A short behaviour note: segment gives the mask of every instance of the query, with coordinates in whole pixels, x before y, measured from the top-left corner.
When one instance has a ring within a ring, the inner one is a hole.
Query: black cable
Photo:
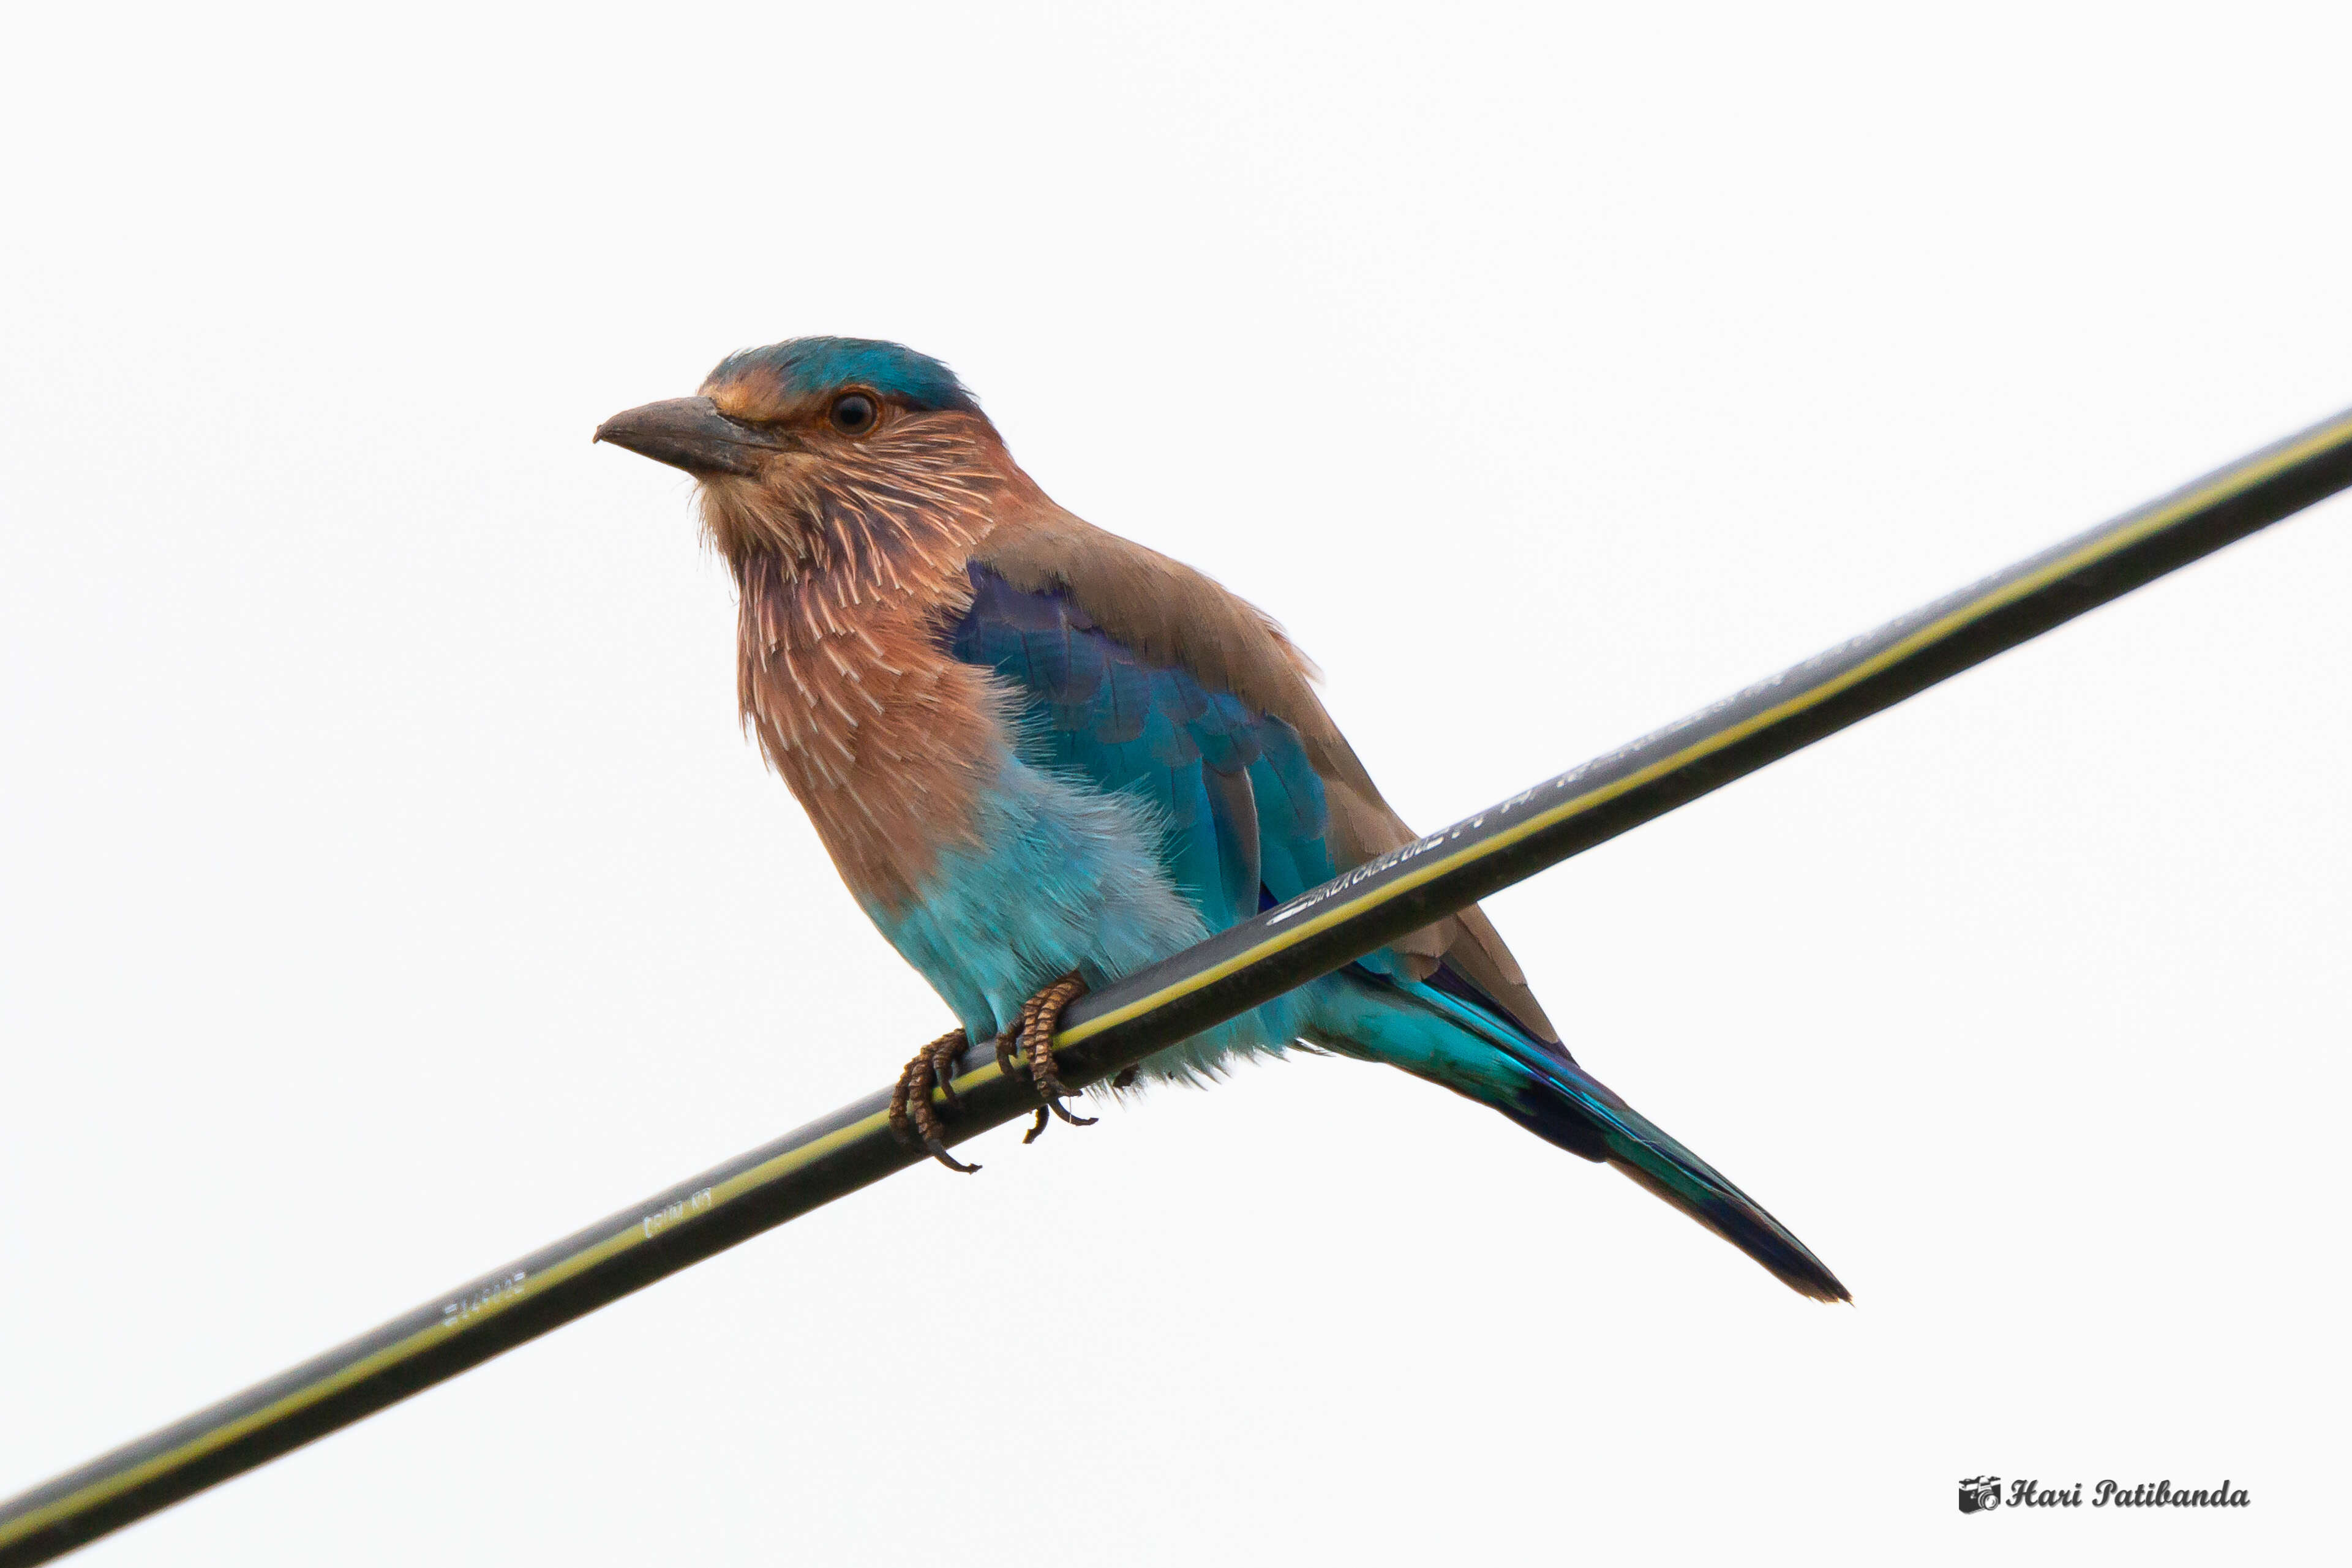
[[[2352,485],[2352,410],[2179,490],[1367,865],[1072,1005],[1055,1045],[1064,1082],[1081,1087],[1575,853],[1622,832]],[[0,1505],[0,1568],[45,1562],[445,1379],[667,1275],[927,1157],[902,1147],[887,1127],[886,1092],[877,1093],[428,1303],[301,1365]],[[1037,1103],[1022,1075],[1004,1076],[992,1057],[955,1079],[963,1109],[947,1124],[957,1141],[1033,1112]]]

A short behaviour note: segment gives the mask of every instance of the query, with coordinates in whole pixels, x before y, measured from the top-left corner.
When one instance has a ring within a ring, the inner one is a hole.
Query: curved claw
[[[927,1152],[936,1160],[948,1168],[960,1174],[977,1174],[982,1168],[978,1164],[963,1164],[950,1155],[939,1138],[934,1134],[924,1140]]]
[[[1075,1115],[1061,1103],[1066,1093],[1052,1054],[1051,1042],[1064,1008],[1086,990],[1083,980],[1074,972],[1025,1001],[1015,1026],[1033,1084],[1043,1103],[1023,1143],[1032,1142],[1046,1128],[1049,1114],[1075,1125],[1092,1125],[1097,1119]]]
[[[962,1103],[950,1081],[954,1066],[967,1046],[966,1036],[960,1030],[944,1035],[921,1049],[902,1071],[888,1103],[887,1118],[895,1137],[908,1149],[919,1149],[958,1174],[974,1174],[982,1167],[957,1161],[945,1148],[940,1114],[931,1103],[931,1089],[938,1087],[950,1110],[960,1110]]]

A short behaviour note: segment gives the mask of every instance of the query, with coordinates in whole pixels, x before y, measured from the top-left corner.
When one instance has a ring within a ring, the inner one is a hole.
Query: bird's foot
[[[1014,1047],[1026,1058],[1029,1076],[1043,1102],[1023,1140],[1024,1145],[1034,1140],[1047,1127],[1049,1113],[1075,1125],[1092,1125],[1097,1118],[1074,1115],[1062,1103],[1068,1092],[1061,1082],[1052,1055],[1051,1042],[1065,1008],[1087,989],[1079,977],[1074,972],[1027,999],[1013,1025],[999,1035],[995,1042],[1000,1069],[1009,1076],[1014,1070]]]
[[[888,1108],[888,1119],[895,1134],[908,1147],[923,1149],[946,1167],[962,1174],[974,1174],[981,1167],[958,1161],[948,1151],[941,1137],[945,1127],[930,1097],[934,1085],[941,1092],[950,1110],[961,1109],[961,1102],[951,1083],[956,1065],[968,1045],[966,1033],[958,1029],[924,1046],[906,1066],[894,1087]]]

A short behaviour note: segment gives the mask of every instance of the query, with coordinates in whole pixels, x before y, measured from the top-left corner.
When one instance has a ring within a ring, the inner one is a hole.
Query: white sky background
[[[2343,8],[1857,11],[1139,13],[632,8],[503,22],[467,12],[17,18],[0,68],[11,237],[0,261],[0,1492],[11,1494],[878,1085],[948,1015],[861,916],[734,719],[731,596],[675,473],[587,439],[617,409],[686,392],[728,350],[816,330],[903,339],[962,371],[1034,476],[1073,510],[1196,564],[1279,615],[1328,671],[1328,701],[1399,810],[1433,828],[2352,402]],[[2305,1559],[2344,1527],[2343,1141],[2352,873],[2352,510],[2339,499],[1491,902],[1581,1059],[1784,1218],[1856,1291],[1854,1310],[1811,1304],[1633,1186],[1398,1073],[1306,1060],[977,1154],[983,1177],[919,1169],[753,1242],[90,1550],[95,1563],[1571,1562]],[[1960,1518],[1958,1477],[2246,1486],[2245,1511]]]

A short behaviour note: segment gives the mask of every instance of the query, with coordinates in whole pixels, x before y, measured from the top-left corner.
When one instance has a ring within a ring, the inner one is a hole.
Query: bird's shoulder
[[[1209,691],[1231,693],[1255,712],[1278,717],[1298,731],[1320,771],[1362,771],[1311,688],[1319,673],[1273,619],[1202,572],[1055,507],[1032,512],[992,532],[971,551],[971,564],[997,576],[1018,592],[1061,597],[1102,632],[1143,662],[1187,671]]]
[[[1020,593],[1060,597],[1103,634],[1147,664],[1183,669],[1211,693],[1229,693],[1253,712],[1282,722],[1297,734],[1309,763],[1323,784],[1329,821],[1328,844],[1334,865],[1345,871],[1412,841],[1417,835],[1386,802],[1313,688],[1321,673],[1271,616],[1196,569],[1047,504],[1009,519],[972,548],[970,561]],[[1541,1039],[1558,1041],[1517,962],[1483,911],[1473,905],[1399,940],[1393,946],[1423,978],[1443,960],[1490,995]]]

